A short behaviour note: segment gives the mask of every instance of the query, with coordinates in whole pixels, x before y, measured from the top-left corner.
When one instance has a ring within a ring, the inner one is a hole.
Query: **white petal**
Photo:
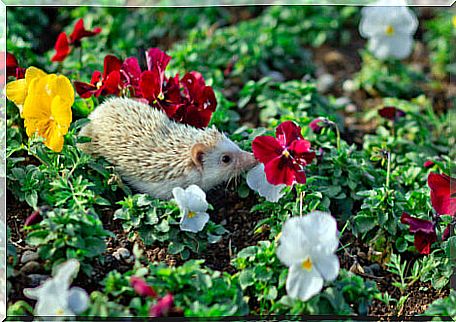
[[[333,254],[325,255],[318,255],[312,258],[314,265],[316,269],[320,273],[324,280],[329,281],[335,280],[339,273],[340,265],[339,260],[337,256]]]
[[[206,213],[196,213],[194,217],[190,218],[188,216],[184,216],[181,221],[180,224],[180,228],[181,230],[196,233],[202,230],[209,219],[209,215]]]
[[[259,164],[250,170],[247,175],[247,185],[253,190],[259,192],[260,196],[265,197],[267,201],[273,202],[277,202],[284,194],[283,189],[286,185],[283,184],[279,185],[273,185],[268,182],[266,178],[266,175],[264,171],[264,164]]]
[[[286,285],[287,295],[293,298],[298,298],[303,301],[306,301],[312,297],[320,292],[323,286],[323,279],[315,268],[308,271],[302,268],[301,264],[297,264],[290,267],[287,278]]]
[[[312,241],[312,249],[325,254],[333,253],[337,248],[339,243],[338,241],[337,222],[329,213],[318,211],[314,211],[302,217],[302,220],[295,222],[306,235],[308,240]]]
[[[69,290],[68,299],[68,306],[75,314],[79,314],[85,311],[87,308],[89,304],[89,297],[86,291],[83,289],[79,287],[73,287]]]
[[[180,187],[174,187],[172,191],[174,198],[179,208],[179,209],[183,210],[187,208],[187,201],[186,194],[184,189]]]
[[[57,283],[59,283],[61,288],[64,288],[68,289],[73,279],[77,274],[79,270],[80,264],[76,259],[70,259],[65,262],[56,268],[57,272],[53,278]]]
[[[300,225],[298,223],[304,219],[304,217],[293,217],[288,219],[283,226],[281,236],[279,240],[280,243],[276,251],[277,256],[282,263],[287,266],[290,267],[298,263],[300,264],[304,259],[310,255],[312,245],[311,241],[307,239],[306,232],[302,230]]]
[[[411,54],[413,47],[413,38],[405,35],[398,34],[390,37],[388,36],[383,36],[379,37],[371,38],[368,45],[368,49],[379,59],[393,58],[402,59],[406,58]]]
[[[206,200],[206,195],[203,190],[199,187],[195,185],[190,185],[185,191],[187,200],[187,204],[190,211],[195,212],[205,212],[208,208],[208,204]]]

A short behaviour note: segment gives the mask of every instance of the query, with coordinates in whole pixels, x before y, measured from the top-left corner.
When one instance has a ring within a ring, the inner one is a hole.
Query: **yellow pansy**
[[[74,90],[69,80],[65,76],[52,74],[47,74],[37,68],[31,67],[26,72],[25,79],[9,83],[6,90],[7,97],[19,106],[23,105],[22,114],[27,135],[30,137],[35,133],[44,139],[44,144],[53,151],[58,152],[62,150],[64,141],[63,137],[68,131],[72,118],[72,114],[71,107],[74,101]]]

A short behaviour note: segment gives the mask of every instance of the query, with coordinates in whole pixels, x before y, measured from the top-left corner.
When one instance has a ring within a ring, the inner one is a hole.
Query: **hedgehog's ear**
[[[201,143],[196,143],[192,146],[191,153],[192,161],[198,169],[202,170],[203,166],[203,158],[205,153],[207,149],[207,146]]]

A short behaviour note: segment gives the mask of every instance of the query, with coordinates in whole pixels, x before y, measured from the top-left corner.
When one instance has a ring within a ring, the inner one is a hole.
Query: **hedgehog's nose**
[[[258,164],[258,162],[255,158],[253,154],[248,152],[244,152],[241,157],[241,164],[244,171],[248,171],[249,170]]]

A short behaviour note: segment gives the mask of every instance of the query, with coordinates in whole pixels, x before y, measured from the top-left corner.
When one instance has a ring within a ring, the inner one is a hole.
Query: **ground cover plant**
[[[182,316],[205,317],[256,315],[299,315],[390,316],[429,316],[455,319],[456,221],[454,127],[451,122],[455,99],[453,48],[456,32],[456,17],[449,10],[432,8],[383,7],[379,8],[312,6],[200,7],[196,8],[71,8],[9,7],[6,68],[7,126],[7,274],[8,316],[13,319],[35,316],[163,317]],[[206,192],[197,185],[174,187],[171,199],[161,200],[131,187],[115,166],[102,157],[90,155],[82,148],[91,138],[79,134],[100,105],[115,97],[125,97],[162,112],[173,121],[202,129],[216,127],[257,160],[255,167]]]

